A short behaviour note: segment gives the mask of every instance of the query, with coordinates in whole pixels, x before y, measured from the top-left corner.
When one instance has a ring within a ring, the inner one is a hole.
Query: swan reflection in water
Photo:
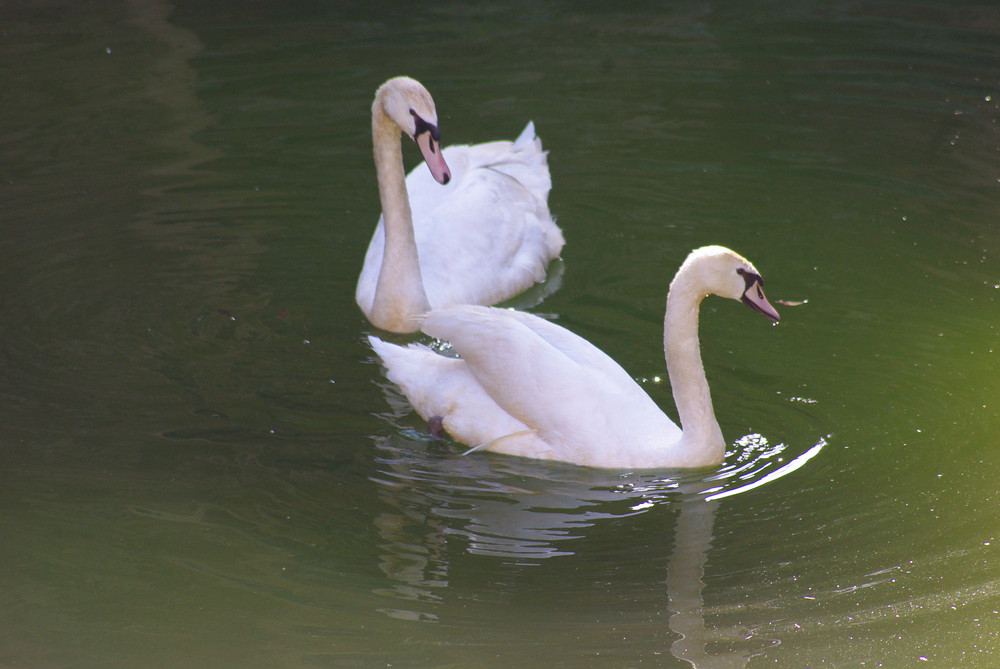
[[[381,611],[390,617],[438,623],[438,606],[448,598],[453,565],[462,557],[455,552],[502,558],[507,565],[539,565],[551,559],[570,560],[588,531],[603,520],[633,516],[655,509],[675,513],[673,544],[664,573],[653,575],[653,584],[665,585],[662,611],[669,611],[668,627],[676,636],[670,652],[697,667],[743,666],[765,640],[747,640],[744,629],[713,629],[705,626],[703,573],[713,538],[713,523],[722,498],[739,490],[735,486],[755,487],[744,465],[734,477],[733,469],[698,473],[626,473],[479,453],[461,457],[458,447],[403,428],[403,436],[376,436],[376,473],[373,477],[385,509],[375,520],[383,542],[379,567],[395,584],[378,592],[397,601]],[[768,479],[797,468],[817,452],[822,444],[766,475]],[[723,650],[709,654],[706,649],[708,642]]]

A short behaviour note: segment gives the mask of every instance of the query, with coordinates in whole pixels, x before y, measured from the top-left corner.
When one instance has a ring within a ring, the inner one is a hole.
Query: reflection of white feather
[[[445,186],[435,181],[432,171],[418,165],[404,180],[399,143],[400,129],[413,136],[412,108],[420,118],[436,124],[436,114],[429,93],[413,79],[397,78],[380,87],[373,109],[373,137],[383,212],[368,248],[356,291],[356,301],[375,326],[398,332],[410,332],[419,328],[415,318],[428,309],[457,304],[492,304],[508,299],[544,279],[547,262],[558,256],[565,241],[548,210],[547,199],[551,184],[546,155],[530,121],[516,141],[499,141],[470,146],[451,146],[442,151],[451,178]],[[392,240],[386,251],[386,227]]]
[[[675,425],[616,362],[584,339],[552,323],[520,311],[473,306],[454,306],[430,312],[420,327],[430,336],[449,341],[462,359],[445,358],[418,344],[402,347],[369,338],[385,365],[389,379],[398,385],[423,418],[442,417],[444,428],[459,442],[497,452],[602,467],[627,468],[707,466],[721,462],[726,447],[714,412],[700,353],[697,333],[699,304],[708,293],[743,300],[775,321],[778,316],[761,293],[759,274],[747,260],[723,247],[707,247],[691,252],[671,284],[666,306],[664,348],[674,397],[684,430]]]

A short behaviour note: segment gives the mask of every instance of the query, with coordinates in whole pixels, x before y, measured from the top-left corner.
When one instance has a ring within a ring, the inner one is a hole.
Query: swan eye
[[[440,142],[440,132],[438,127],[434,124],[427,122],[411,108],[409,112],[415,120],[414,138],[426,132],[430,133],[432,138],[437,142]]]
[[[761,288],[763,285],[763,280],[761,276],[744,268],[738,268],[736,272],[743,277],[746,289],[748,289],[756,282]]]

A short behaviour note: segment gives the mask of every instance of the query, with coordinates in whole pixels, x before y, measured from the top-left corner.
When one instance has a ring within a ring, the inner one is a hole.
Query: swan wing
[[[533,452],[544,451],[546,447],[532,430],[506,412],[489,396],[470,372],[464,360],[438,354],[421,344],[395,345],[369,335],[370,344],[385,366],[388,379],[400,388],[418,414],[426,420],[439,417],[450,435],[459,442],[472,446],[474,450],[500,444],[516,449],[526,449]]]
[[[642,389],[613,361],[588,342],[566,330],[532,315],[503,309],[469,306],[457,306],[433,311],[424,320],[422,330],[429,335],[450,341],[465,361],[469,373],[488,396],[504,411],[532,430],[550,449],[551,455],[528,455],[601,466],[618,466],[629,462],[632,453],[643,453],[680,438],[680,431],[659,409]]]
[[[503,140],[471,145],[452,145],[443,149],[443,156],[451,171],[451,181],[443,186],[435,181],[430,171],[422,163],[414,167],[406,177],[406,184],[414,214],[431,211],[444,202],[456,191],[461,189],[463,181],[473,172],[487,169],[501,172],[513,178],[545,205],[552,185],[547,160],[547,152],[542,150],[541,141],[536,136],[533,123],[529,122],[518,138],[513,142]]]
[[[507,174],[522,184],[534,195],[546,203],[552,184],[547,161],[547,152],[543,150],[541,140],[537,137],[533,122],[529,121],[520,135],[514,142],[493,142],[466,147],[467,160],[471,168],[490,168]]]
[[[530,122],[516,142],[500,141],[468,146],[449,146],[443,152],[453,176],[447,185],[438,184],[424,165],[417,165],[406,178],[422,278],[429,301],[434,308],[455,304],[492,304],[510,298],[544,279],[547,264],[561,252],[565,241],[546,204],[551,183],[546,156]],[[369,244],[355,295],[359,304],[373,303],[384,250],[384,226],[380,218]]]
[[[501,312],[503,318],[515,320],[530,330],[553,348],[569,358],[582,368],[589,369],[591,374],[599,376],[602,382],[609,384],[623,392],[632,392],[637,383],[617,362],[603,351],[585,339],[567,329],[538,316],[525,312],[509,309]]]
[[[551,248],[548,227],[555,227],[546,206],[516,180],[500,172],[484,169],[470,172],[450,198],[425,215],[414,214],[414,226],[422,276],[432,308],[456,304],[492,304],[510,298],[544,279],[547,263],[558,254],[559,248]]]

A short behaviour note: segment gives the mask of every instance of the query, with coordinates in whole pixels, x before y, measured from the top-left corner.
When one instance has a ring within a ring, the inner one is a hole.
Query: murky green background
[[[989,2],[500,3],[179,3],[36,2],[0,4],[0,667],[847,667],[993,667],[1000,663],[1000,578],[997,476],[1000,408],[1000,8]],[[719,418],[733,449],[715,474],[604,472],[474,453],[431,439],[386,381],[363,341],[370,328],[353,302],[354,282],[379,209],[370,151],[369,105],[378,83],[401,73],[422,79],[436,98],[445,144],[512,138],[533,118],[551,158],[551,206],[568,240],[550,295],[532,309],[580,333],[618,359],[673,416],[660,343],[665,286],[690,248],[722,243],[749,257],[766,277],[769,298],[808,302],[784,308],[777,328],[732,302],[708,301],[702,311],[702,345]]]

